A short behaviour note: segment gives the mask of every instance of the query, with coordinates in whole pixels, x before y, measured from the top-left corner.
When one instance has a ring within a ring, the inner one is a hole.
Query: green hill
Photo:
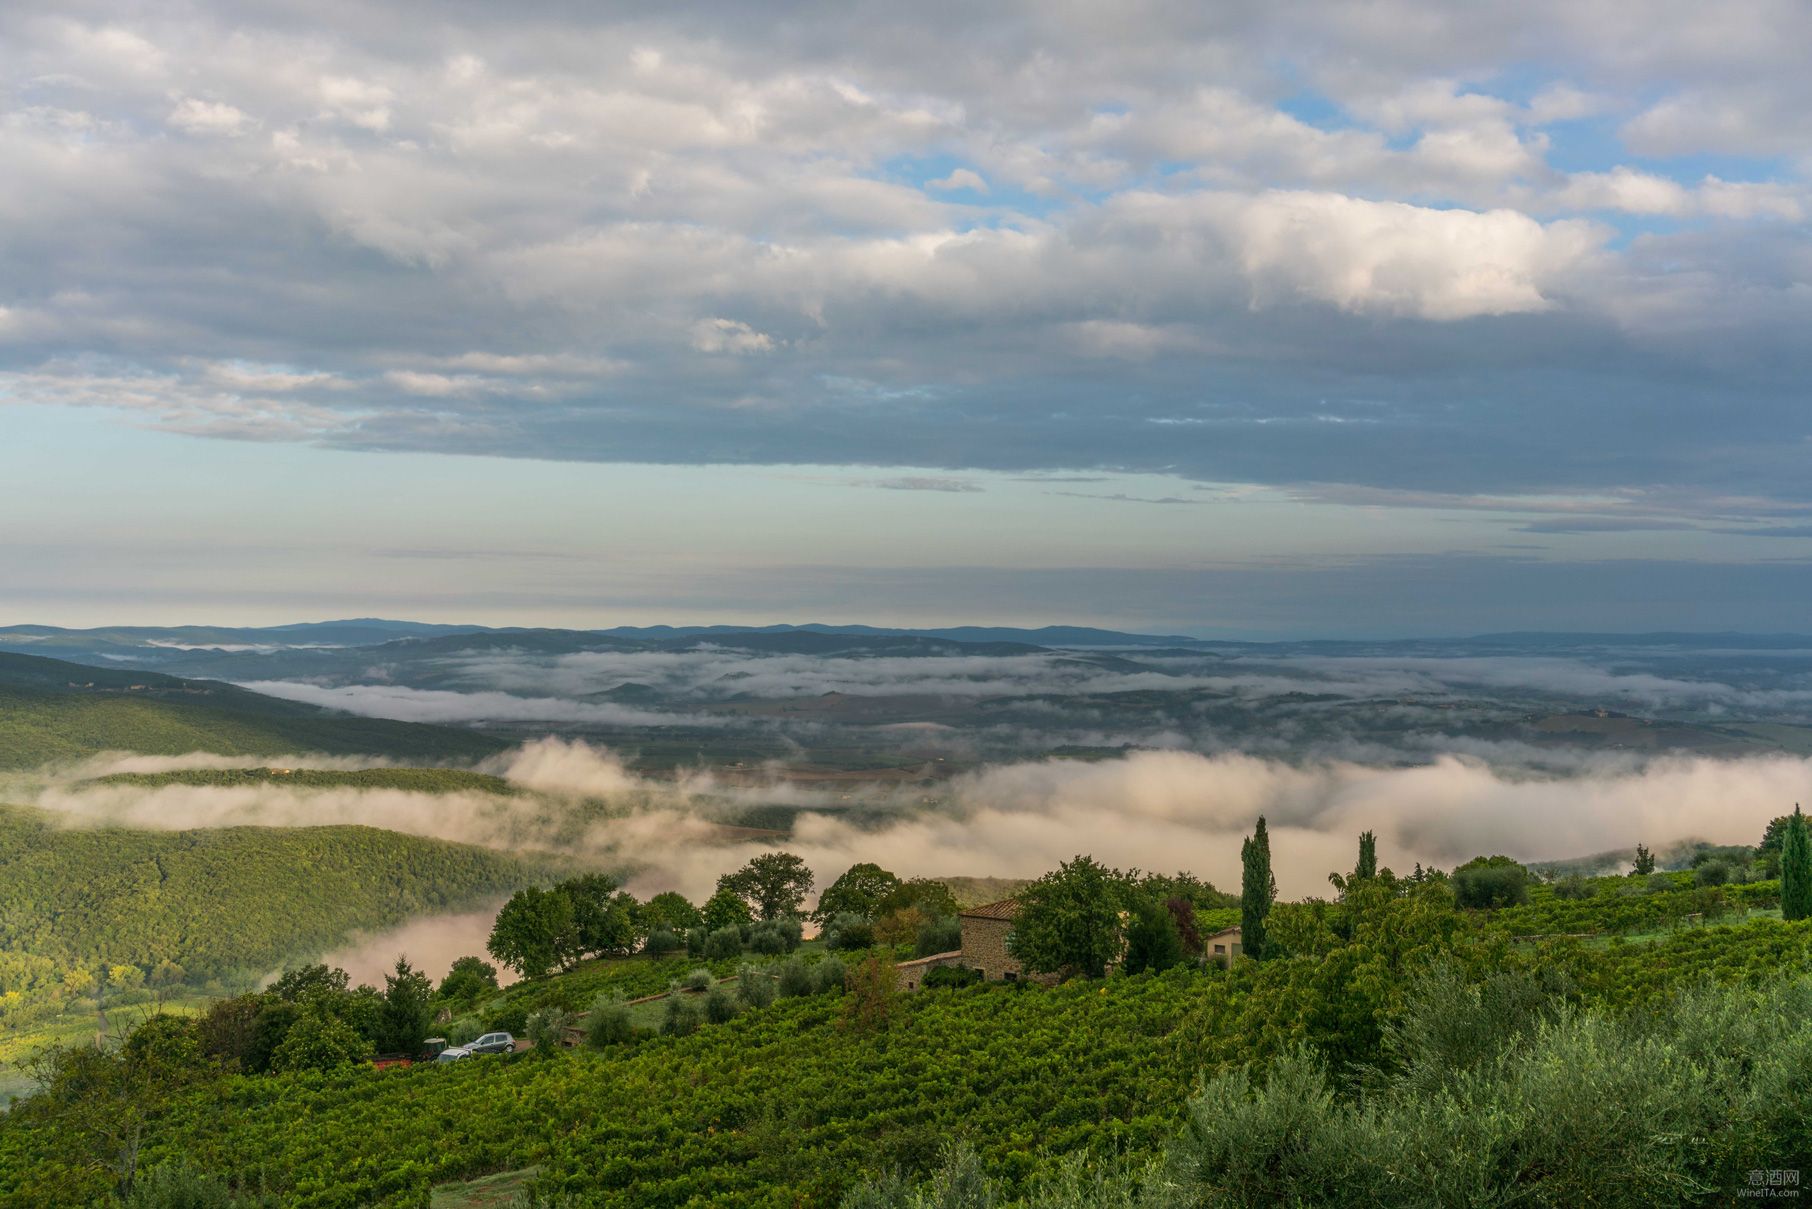
[[[416,760],[468,760],[495,753],[506,745],[501,741],[470,730],[355,717],[304,704],[279,700],[216,681],[188,680],[157,673],[96,668],[33,656],[0,653],[0,768],[22,768],[114,749],[167,756],[199,751],[230,755],[274,755],[299,752],[388,756]]]
[[[358,826],[276,829],[245,827],[190,831],[58,828],[47,814],[15,807],[0,807],[0,1025],[9,1026],[86,988],[86,977],[105,965],[130,965],[146,977],[193,985],[271,970],[287,959],[313,955],[357,931],[389,927],[418,915],[453,910],[512,890],[533,879],[537,870],[521,860],[484,849]]]

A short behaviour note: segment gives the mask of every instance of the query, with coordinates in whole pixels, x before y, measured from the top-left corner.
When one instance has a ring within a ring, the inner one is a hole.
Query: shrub
[[[820,993],[830,993],[841,994],[845,988],[847,970],[843,962],[835,957],[827,957],[817,963],[813,970],[816,990]]]
[[[475,1040],[487,1030],[478,1018],[469,1016],[456,1019],[446,1029],[445,1036],[450,1045],[458,1046],[467,1044]]]
[[[160,1164],[141,1174],[134,1180],[130,1194],[124,1198],[124,1209],[257,1209],[277,1202],[264,1196],[235,1196],[225,1181],[190,1165],[186,1158]]]
[[[916,939],[915,954],[921,957],[954,951],[961,948],[962,941],[960,923],[955,917],[942,917],[928,921],[919,928]]]
[[[685,944],[687,955],[696,958],[705,956],[710,934],[704,927],[696,927],[688,930],[685,935]]]
[[[681,989],[694,992],[706,991],[715,983],[715,977],[709,969],[698,968],[689,973],[676,984]]]
[[[774,956],[786,953],[787,949],[785,937],[769,923],[764,923],[752,928],[749,938],[749,947],[752,952],[764,955]]]
[[[1730,880],[1730,866],[1722,859],[1713,859],[1699,865],[1695,873],[1695,882],[1700,886],[1716,886],[1724,884]]]
[[[700,1025],[702,1017],[699,1008],[689,998],[678,995],[671,995],[666,1001],[666,1011],[662,1026],[662,1033],[669,1036],[683,1037],[695,1032]]]
[[[649,933],[644,943],[644,950],[649,956],[658,957],[670,955],[685,947],[679,935],[669,928],[657,928]]]
[[[633,1039],[635,1031],[629,1008],[620,1001],[606,995],[598,997],[586,1019],[585,1028],[587,1042],[592,1048],[601,1049],[625,1043]]]
[[[551,1057],[563,1052],[565,1048],[566,1030],[573,1022],[573,1013],[563,1007],[548,1006],[530,1015],[526,1023],[525,1035],[532,1044],[537,1055],[543,1057]]]
[[[805,962],[796,957],[780,965],[778,976],[778,990],[781,997],[790,998],[803,996],[812,994],[816,988],[812,972]]]
[[[851,950],[871,947],[874,942],[874,924],[869,918],[850,912],[841,912],[830,917],[824,924],[823,935],[828,947],[834,950]]]
[[[1591,896],[1593,892],[1590,883],[1580,874],[1571,874],[1554,884],[1553,891],[1556,898],[1571,900],[1585,899]]]
[[[1478,908],[1498,908],[1517,905],[1527,901],[1529,877],[1527,870],[1515,863],[1497,863],[1464,865],[1453,873],[1452,882],[1458,903],[1461,907]]]
[[[775,980],[767,972],[751,965],[744,965],[739,973],[737,994],[740,1000],[750,1008],[766,1007],[774,1001],[776,994]]]
[[[951,988],[968,986],[980,983],[983,977],[980,969],[958,966],[937,966],[927,971],[921,983],[923,988]]]
[[[527,1009],[520,1005],[510,1005],[495,1013],[486,1024],[485,1031],[505,1031],[514,1034],[525,1034],[527,1022]]]
[[[722,986],[714,986],[706,996],[704,1003],[704,1017],[714,1024],[726,1023],[738,1014],[740,1006],[735,997]]]
[[[710,933],[703,946],[703,954],[707,959],[719,960],[735,957],[742,952],[742,936],[738,928],[733,925],[727,925]]]

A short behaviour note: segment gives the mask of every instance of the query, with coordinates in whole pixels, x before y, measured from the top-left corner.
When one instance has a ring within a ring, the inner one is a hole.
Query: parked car
[[[509,1053],[514,1051],[516,1041],[509,1032],[493,1032],[485,1034],[467,1045],[450,1047],[441,1051],[435,1061],[446,1062],[483,1054]]]

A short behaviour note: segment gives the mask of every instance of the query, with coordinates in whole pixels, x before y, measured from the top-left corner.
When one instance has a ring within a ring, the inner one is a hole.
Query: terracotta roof
[[[959,917],[998,920],[1011,920],[1016,918],[1019,908],[1019,902],[1015,897],[977,906],[959,912]]]

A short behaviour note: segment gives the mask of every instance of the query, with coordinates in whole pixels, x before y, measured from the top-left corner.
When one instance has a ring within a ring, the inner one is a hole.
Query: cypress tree
[[[1272,875],[1268,835],[1264,818],[1260,815],[1253,835],[1242,844],[1241,946],[1244,953],[1256,959],[1264,955],[1267,943],[1265,928],[1266,917],[1275,898],[1275,881]]]
[[[1369,830],[1362,833],[1359,840],[1359,857],[1354,872],[1355,879],[1368,879],[1377,877],[1377,863],[1375,834]]]
[[[1782,845],[1781,874],[1781,894],[1783,918],[1787,920],[1812,919],[1812,838],[1804,815],[1797,805],[1785,829]]]

